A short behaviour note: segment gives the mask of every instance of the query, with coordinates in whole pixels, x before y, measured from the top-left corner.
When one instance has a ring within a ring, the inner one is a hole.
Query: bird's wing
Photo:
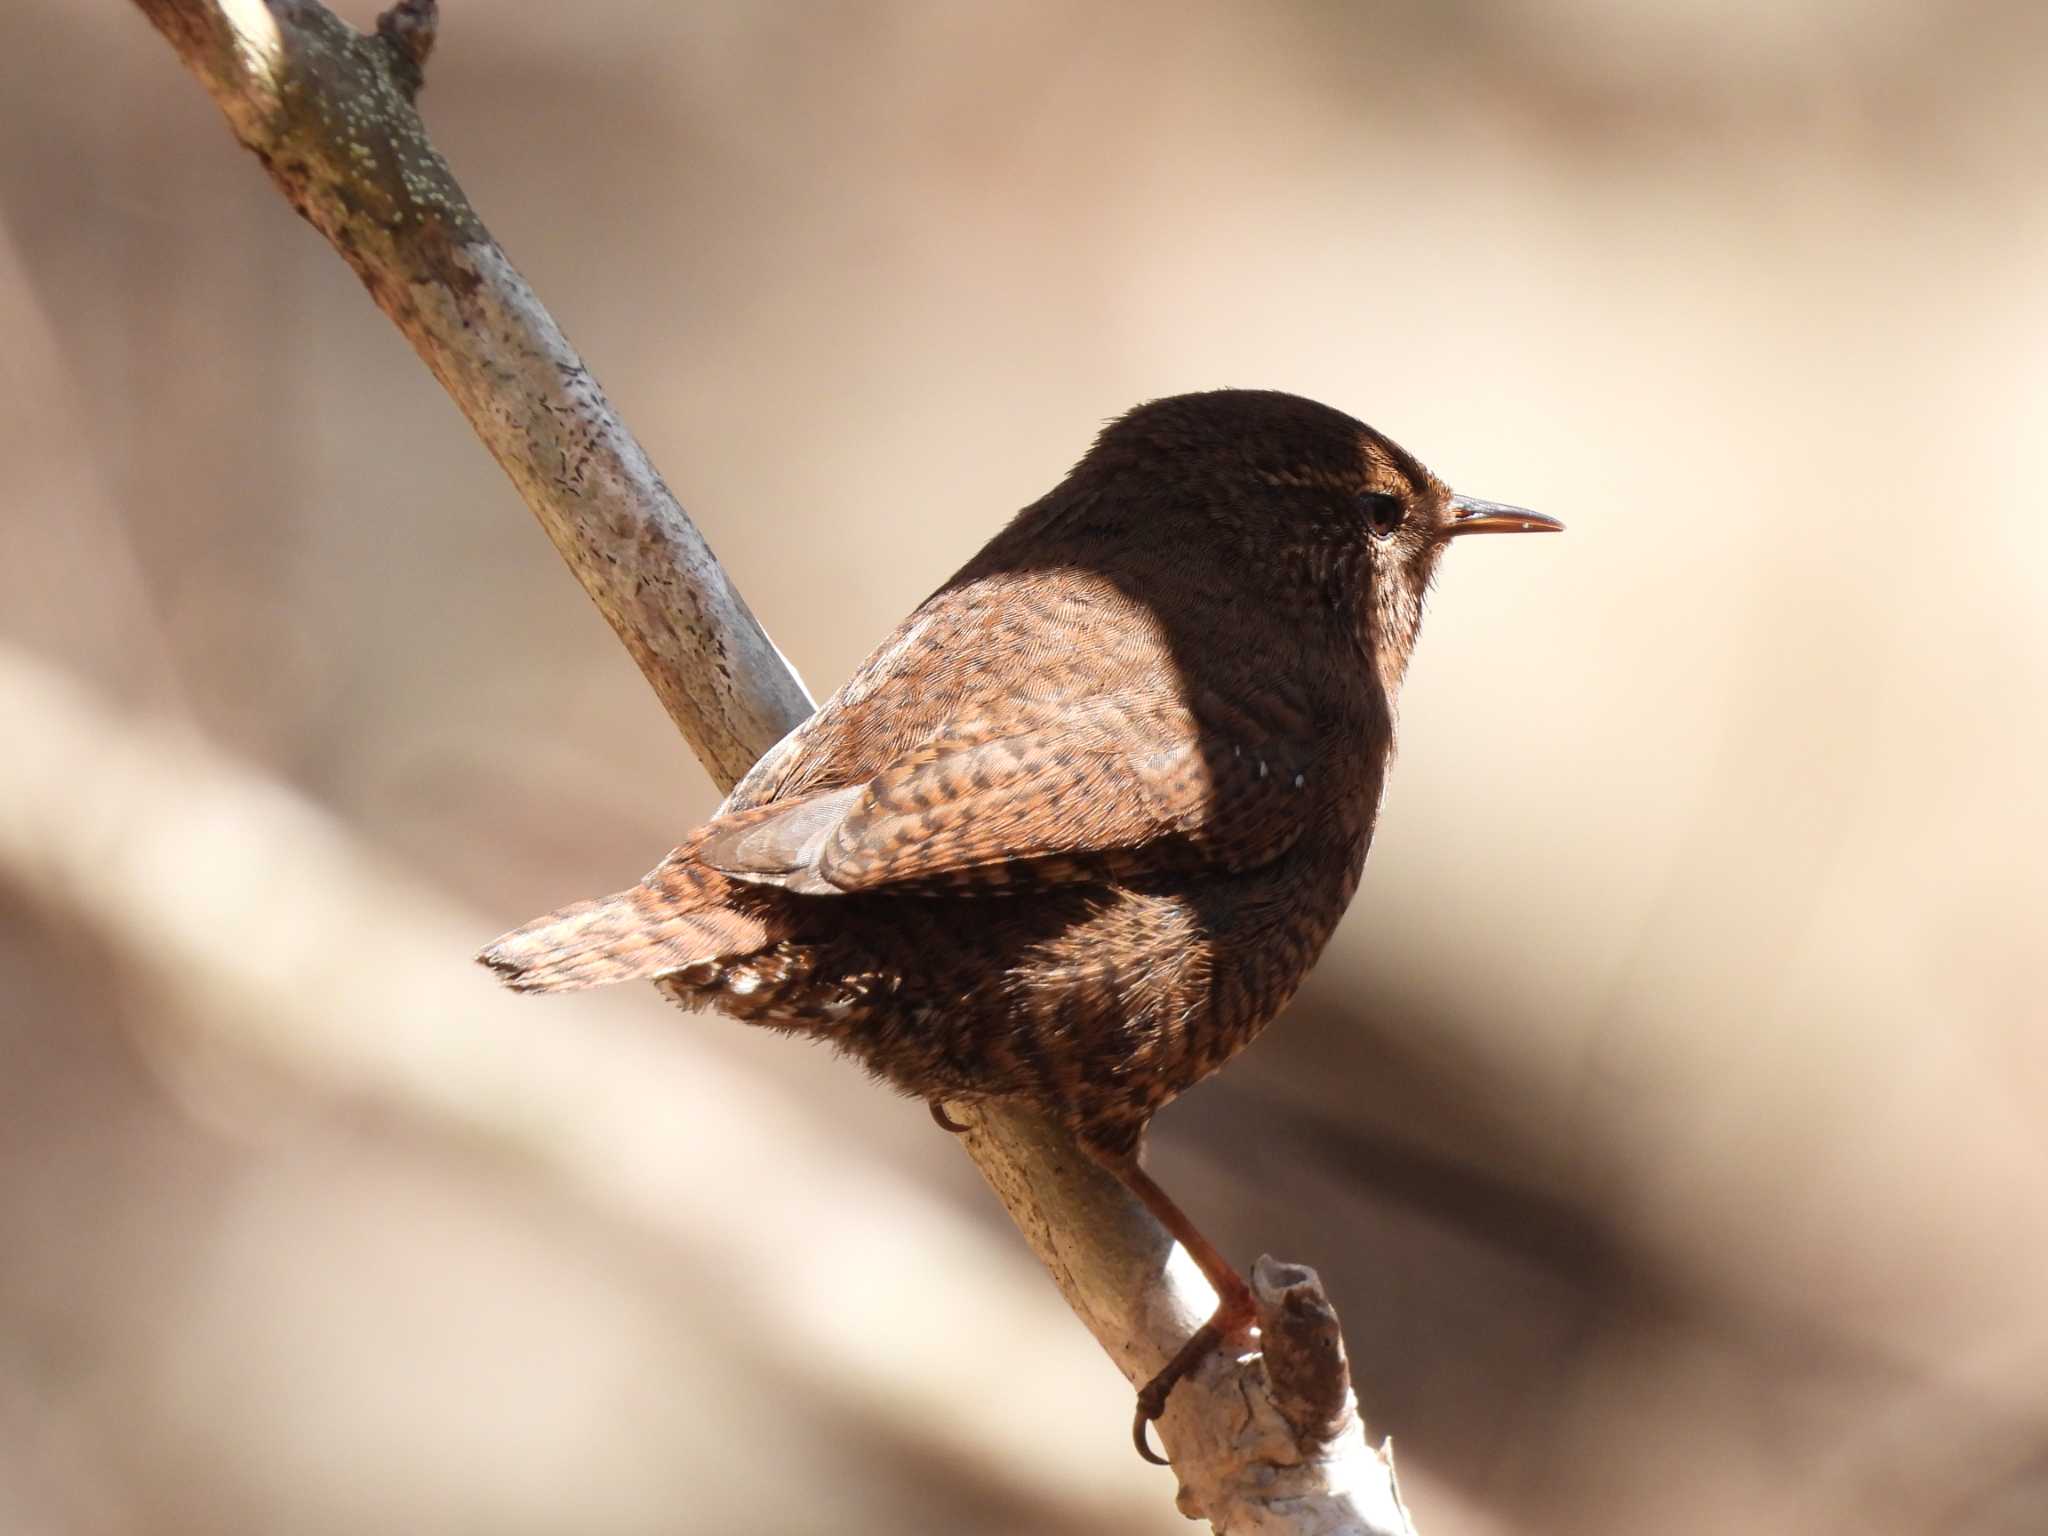
[[[982,887],[1123,875],[1193,863],[1231,870],[1256,867],[1281,855],[1300,833],[1314,743],[1307,731],[1283,732],[1238,711],[1205,724],[1183,705],[1144,698],[1110,697],[1072,706],[1006,713],[1002,722],[964,722],[862,782],[803,796],[775,811],[760,806],[726,828],[714,826],[695,851],[701,861],[732,876],[817,895],[909,886]]]

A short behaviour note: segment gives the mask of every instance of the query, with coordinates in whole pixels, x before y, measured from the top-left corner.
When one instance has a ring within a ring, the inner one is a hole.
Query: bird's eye
[[[1408,511],[1401,498],[1390,494],[1369,492],[1360,494],[1358,498],[1359,507],[1372,534],[1383,540],[1389,538],[1402,524]]]

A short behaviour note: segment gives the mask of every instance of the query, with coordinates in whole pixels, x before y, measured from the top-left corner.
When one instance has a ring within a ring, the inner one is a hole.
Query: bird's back
[[[1317,697],[1312,672],[1254,662],[1252,639],[1225,614],[1164,617],[1146,598],[1143,573],[1114,566],[1011,561],[969,568],[920,607],[829,702],[745,780],[723,810],[730,818],[872,794],[876,780],[926,762],[924,782],[907,785],[898,877],[852,894],[749,893],[743,900],[780,902],[798,926],[773,946],[685,969],[662,982],[675,999],[829,1038],[911,1093],[952,1098],[1015,1094],[1039,1100],[1104,1142],[1134,1137],[1157,1106],[1215,1069],[1282,1008],[1314,960],[1356,887],[1383,766],[1370,746],[1374,716],[1362,669],[1353,687]],[[1047,744],[1044,768],[995,784],[949,785],[944,767],[1017,740]],[[1127,834],[1064,835],[1130,811]],[[789,846],[800,850],[822,833],[800,823]],[[994,862],[972,862],[979,841]],[[942,868],[917,876],[927,855]]]

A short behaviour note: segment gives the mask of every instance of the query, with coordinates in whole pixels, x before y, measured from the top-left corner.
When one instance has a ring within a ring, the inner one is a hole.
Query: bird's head
[[[1369,654],[1391,694],[1412,653],[1427,589],[1449,541],[1472,534],[1561,530],[1563,524],[1542,514],[1455,494],[1410,454],[1376,430],[1341,412],[1298,396],[1268,391],[1222,390],[1166,398],[1139,406],[1107,427],[1075,472],[1074,483],[1099,488],[1094,507],[1135,510],[1147,526],[1126,529],[1149,540],[1185,538],[1190,556],[1223,544],[1222,580],[1256,586],[1269,601],[1316,605],[1334,611]]]

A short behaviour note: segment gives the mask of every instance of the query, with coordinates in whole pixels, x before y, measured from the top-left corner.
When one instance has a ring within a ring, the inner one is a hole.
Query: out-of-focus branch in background
[[[861,1434],[902,1447],[942,1447],[953,1463],[1080,1523],[1113,1526],[1141,1515],[1112,1492],[1073,1484],[1075,1421],[1059,1412],[1029,1327],[986,1328],[985,1317],[1029,1313],[1014,1302],[1026,1282],[1005,1257],[915,1190],[868,1166],[850,1167],[798,1108],[677,1032],[652,1042],[571,999],[547,1018],[449,964],[488,923],[392,870],[304,798],[161,720],[127,715],[18,649],[0,645],[0,713],[15,734],[0,762],[0,878],[134,969],[161,1004],[148,1018],[153,1056],[201,1102],[253,1071],[318,1091],[395,1107],[435,1129],[542,1169],[590,1205],[648,1236],[682,1269],[713,1277],[726,1325],[706,1340],[701,1392],[716,1396],[729,1372],[767,1373],[803,1382],[810,1407],[828,1404]],[[878,1241],[945,1276],[920,1335],[905,1336],[898,1297],[887,1288],[840,1287],[821,1294],[821,1273],[841,1266],[790,1254],[774,1234],[793,1229],[815,1234],[818,1251],[871,1256]],[[995,1444],[955,1410],[961,1381],[948,1335],[973,1340],[976,1363],[1028,1409],[1032,1432]],[[698,1419],[702,1435],[747,1433],[713,1408]],[[783,1206],[772,1226],[757,1219],[760,1187],[774,1187]],[[722,1174],[743,1146],[749,1181]]]

